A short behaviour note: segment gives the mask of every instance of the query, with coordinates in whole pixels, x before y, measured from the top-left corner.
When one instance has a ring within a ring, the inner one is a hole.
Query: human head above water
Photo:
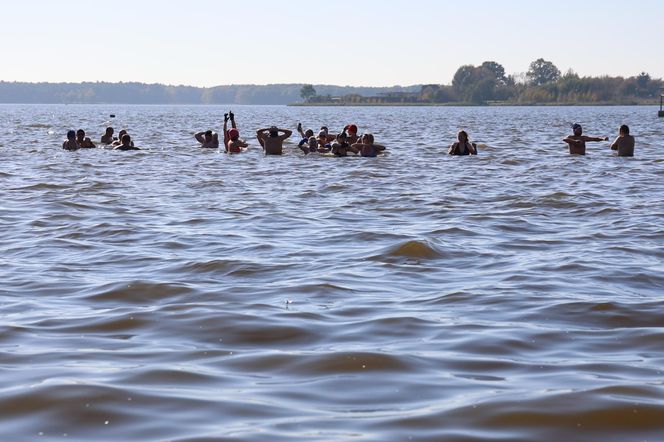
[[[305,137],[309,138],[315,135],[314,134],[314,133],[312,129],[307,129],[307,131],[305,131]]]
[[[466,131],[464,130],[460,130],[457,135],[457,138],[459,142],[464,142],[468,140],[468,135]]]
[[[578,123],[574,123],[572,126],[572,127],[574,134],[578,136],[582,134],[583,130],[581,125]]]
[[[268,130],[270,138],[271,137],[278,137],[278,129],[276,126],[271,126]]]
[[[621,124],[619,131],[620,133],[625,135],[629,135],[630,131],[629,127],[628,126],[623,124],[622,126]]]
[[[105,134],[108,136],[112,136],[114,132],[114,131],[113,127],[107,127],[105,131]]]
[[[373,144],[374,142],[374,138],[373,134],[369,133],[366,133],[362,135],[362,142],[365,144]]]
[[[211,130],[207,130],[204,134],[205,140],[207,141],[211,141],[212,139],[212,132]]]
[[[347,126],[347,130],[349,134],[357,134],[358,129],[357,125],[353,124],[351,124]]]
[[[121,141],[126,147],[126,145],[130,145],[131,141],[131,138],[129,134],[124,134],[121,139]]]
[[[81,129],[78,129],[76,132],[76,136],[79,138],[84,138],[85,136],[85,131]]]
[[[69,130],[67,133],[67,138],[71,140],[76,138],[76,131],[72,130]]]

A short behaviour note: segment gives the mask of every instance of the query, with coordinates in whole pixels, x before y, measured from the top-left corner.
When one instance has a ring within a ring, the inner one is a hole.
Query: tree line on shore
[[[664,86],[662,79],[653,79],[649,74],[642,72],[629,78],[604,76],[598,77],[580,76],[571,69],[564,74],[551,62],[540,58],[531,63],[528,71],[524,74],[507,75],[503,66],[495,61],[487,61],[478,66],[466,65],[459,67],[454,76],[451,85],[430,84],[421,86],[418,92],[383,92],[373,96],[363,96],[359,94],[352,94],[336,97],[317,94],[313,85],[304,85],[300,92],[301,97],[306,103],[317,104],[333,103],[346,104],[388,104],[392,103],[413,104],[474,104],[478,105],[496,103],[529,105],[527,104],[645,104],[657,102]]]
[[[280,105],[298,102],[301,98],[304,104],[486,104],[498,103],[527,105],[532,104],[644,104],[657,102],[664,82],[643,72],[630,77],[582,77],[570,70],[563,74],[552,62],[540,59],[531,62],[528,73],[507,75],[503,66],[493,61],[487,61],[478,66],[466,65],[459,67],[449,85],[442,84],[384,87],[360,87],[304,84],[234,85],[207,87],[179,86],[133,82],[36,83],[0,81],[0,103],[57,103],[162,104],[269,104]]]

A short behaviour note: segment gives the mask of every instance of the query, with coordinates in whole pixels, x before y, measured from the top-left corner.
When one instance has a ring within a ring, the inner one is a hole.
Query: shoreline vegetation
[[[465,65],[458,68],[451,83],[385,87],[365,87],[301,84],[231,85],[208,87],[198,87],[179,85],[149,84],[134,82],[33,83],[0,81],[0,103],[17,104],[196,104],[323,106],[564,106],[585,105],[600,106],[623,105],[659,105],[660,94],[664,93],[664,80],[652,78],[645,71],[630,77],[581,77],[570,69],[564,74],[552,63],[541,58],[532,62],[527,73],[507,75],[502,65],[493,61],[487,61],[478,66]]]

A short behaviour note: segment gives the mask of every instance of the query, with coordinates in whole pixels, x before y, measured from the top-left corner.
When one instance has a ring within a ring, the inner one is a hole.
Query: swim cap
[[[234,128],[228,131],[228,135],[231,139],[239,137],[240,134],[238,130]]]
[[[352,124],[348,126],[348,132],[350,132],[357,133],[358,129],[358,127],[354,124]]]

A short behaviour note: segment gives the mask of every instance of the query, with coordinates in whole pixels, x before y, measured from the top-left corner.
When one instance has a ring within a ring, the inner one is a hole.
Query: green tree
[[[555,82],[560,78],[561,74],[560,70],[551,62],[541,58],[532,62],[526,75],[529,83],[536,86],[540,86],[546,84]]]
[[[498,85],[506,85],[508,81],[505,71],[504,67],[500,64],[496,62],[492,61],[486,61],[479,67],[486,71],[491,74],[491,75],[496,81]]]
[[[303,100],[307,101],[307,102],[317,95],[315,88],[311,84],[307,84],[302,87],[300,91],[300,96],[301,96]]]

